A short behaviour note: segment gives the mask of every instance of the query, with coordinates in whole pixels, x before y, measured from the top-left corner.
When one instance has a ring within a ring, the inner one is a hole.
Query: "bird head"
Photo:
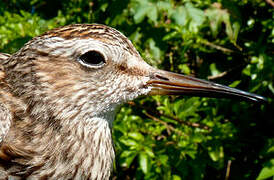
[[[120,32],[112,28],[99,24],[83,25],[71,25],[55,29],[35,38],[28,43],[17,53],[13,57],[21,58],[21,66],[16,66],[10,61],[8,69],[19,74],[20,80],[15,80],[19,77],[14,77],[9,81],[14,81],[15,91],[20,88],[20,92],[29,92],[20,94],[26,96],[32,101],[43,99],[44,103],[50,104],[54,107],[60,107],[61,109],[68,105],[81,111],[86,112],[91,114],[95,112],[103,113],[113,111],[117,105],[142,95],[168,94],[185,95],[217,97],[236,97],[253,101],[265,101],[264,97],[225,86],[192,77],[169,72],[157,69],[147,64],[142,58],[129,40]],[[31,84],[31,86],[26,86],[26,84]]]

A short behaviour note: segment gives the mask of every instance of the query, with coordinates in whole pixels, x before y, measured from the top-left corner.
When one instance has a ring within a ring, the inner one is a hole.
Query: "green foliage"
[[[274,176],[273,109],[274,105],[273,101],[274,87],[273,82],[274,63],[273,59],[274,27],[274,14],[272,6],[263,0],[238,1],[214,0],[165,0],[161,1],[149,0],[114,0],[110,1],[104,0],[96,1],[72,0],[68,1],[13,0],[0,2],[0,52],[13,53],[32,37],[36,36],[49,29],[63,25],[74,23],[101,23],[109,25],[118,29],[131,39],[146,61],[152,65],[163,69],[209,79],[238,88],[263,95],[268,97],[269,104],[263,105],[257,105],[235,100],[220,100],[205,98],[173,97],[159,96],[140,98],[123,106],[118,113],[115,121],[113,134],[116,151],[116,164],[113,176],[117,179],[226,179],[229,175],[230,179],[266,179]]]

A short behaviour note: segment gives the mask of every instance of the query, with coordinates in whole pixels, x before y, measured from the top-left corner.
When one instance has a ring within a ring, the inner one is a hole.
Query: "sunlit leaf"
[[[271,159],[267,164],[266,162],[263,168],[260,172],[256,180],[262,180],[267,179],[271,177],[274,177],[274,159]]]
[[[148,157],[146,153],[140,153],[139,156],[139,163],[141,168],[144,173],[144,174],[148,173]]]

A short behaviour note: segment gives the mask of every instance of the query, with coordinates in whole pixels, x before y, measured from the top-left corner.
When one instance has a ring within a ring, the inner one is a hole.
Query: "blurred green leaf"
[[[216,75],[220,74],[220,72],[217,68],[215,63],[212,63],[210,66],[211,75],[214,76],[218,76]]]
[[[149,13],[150,8],[148,4],[146,3],[141,3],[136,9],[135,16],[134,14],[134,19],[136,23],[139,23],[144,20],[144,19],[147,15],[148,11]]]
[[[223,158],[224,158],[224,156],[223,147],[221,146],[217,147],[213,147],[209,148],[209,155],[213,161],[218,161]]]
[[[180,176],[174,175],[172,176],[172,180],[181,180],[181,178],[179,177]]]
[[[261,171],[259,175],[256,179],[258,180],[262,180],[267,179],[272,177],[273,179],[274,177],[274,159],[270,159],[272,160],[269,160]]]
[[[135,132],[131,132],[128,134],[128,138],[129,137],[135,140],[139,141],[143,141],[144,139],[143,135],[141,133]]]
[[[121,155],[120,156],[121,159],[120,160],[121,165],[124,167],[129,167],[132,163],[137,154],[136,152],[132,151],[123,151]]]
[[[148,158],[147,154],[143,153],[140,153],[139,156],[139,163],[141,168],[145,175],[146,174],[148,173],[148,165],[149,161],[148,163]]]
[[[237,81],[235,81],[231,84],[229,86],[234,88],[238,86],[239,83],[240,85],[241,81],[239,80]]]

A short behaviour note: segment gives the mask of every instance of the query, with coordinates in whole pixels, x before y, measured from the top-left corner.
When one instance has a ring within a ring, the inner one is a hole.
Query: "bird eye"
[[[89,51],[85,53],[79,57],[79,60],[81,64],[86,65],[90,67],[100,67],[106,63],[105,57],[99,52],[97,51]]]

